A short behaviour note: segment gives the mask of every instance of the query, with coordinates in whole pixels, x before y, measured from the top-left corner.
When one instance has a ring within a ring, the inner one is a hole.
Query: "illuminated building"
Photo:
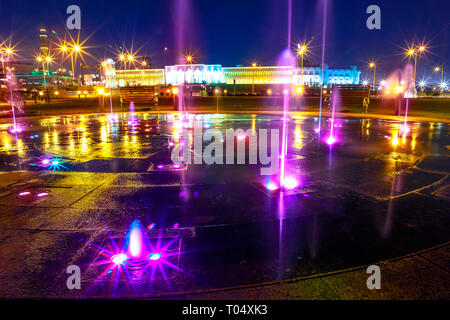
[[[181,65],[167,66],[163,69],[116,70],[115,71],[117,86],[150,85],[158,85],[169,84],[173,85],[188,84],[214,84],[245,85],[252,84],[259,85],[286,84],[299,85],[301,81],[301,68],[286,66],[231,67],[223,67],[219,65],[191,64]],[[323,85],[338,84],[358,84],[361,72],[354,66],[347,69],[332,69],[325,65],[323,75]],[[303,67],[303,80],[305,85],[313,86],[322,84],[320,67]]]

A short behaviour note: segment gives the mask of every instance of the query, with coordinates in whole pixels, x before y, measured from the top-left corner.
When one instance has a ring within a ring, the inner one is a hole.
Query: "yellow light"
[[[119,56],[120,60],[124,60],[125,58],[126,57],[122,54]]]
[[[396,131],[391,141],[391,143],[393,146],[397,146],[399,142],[398,139],[398,135]]]
[[[52,60],[53,59],[49,56],[45,57],[45,58],[47,62],[51,62]]]
[[[434,70],[436,72],[440,71],[440,67],[435,67]]]
[[[375,63],[371,62],[369,65],[370,69],[371,68],[375,67]]]
[[[257,65],[254,61],[252,64],[252,67],[256,67]]]
[[[13,54],[13,50],[10,48],[6,48],[6,50],[5,50],[7,54],[8,55],[9,55]]]
[[[102,66],[106,66],[107,62],[106,64],[106,61],[103,61],[102,64]]]
[[[87,93],[87,91],[84,91],[85,96]]]
[[[173,94],[178,94],[179,90],[178,92],[178,88],[173,88],[172,91]]]
[[[39,95],[42,96],[44,94],[43,91],[39,91]]]
[[[326,94],[327,92],[327,90],[323,90],[323,93]]]
[[[81,91],[78,91],[77,94],[80,95],[81,93]]]
[[[129,55],[128,58],[129,61],[133,61],[134,59],[135,58],[131,55]]]
[[[37,58],[36,56],[36,60],[39,62],[43,61],[42,60],[42,57],[38,56]]]
[[[142,65],[146,66],[148,64],[146,63],[148,62],[144,61],[143,60]]]
[[[73,48],[74,51],[77,52],[81,51],[81,47],[79,45],[75,45]]]
[[[411,56],[415,54],[415,50],[413,49],[409,49],[407,52],[408,55]]]
[[[57,91],[56,90],[54,94],[56,95],[59,95],[59,92]]]
[[[104,95],[105,92],[103,88],[99,88],[98,90],[98,94],[100,95]]]
[[[398,94],[403,92],[404,91],[404,87],[402,86],[396,86],[395,89],[395,93]]]
[[[300,55],[302,55],[306,53],[307,49],[308,49],[306,45],[302,45],[300,46],[299,44],[298,53]]]
[[[267,90],[268,95],[271,95],[272,94],[272,90],[270,89]]]
[[[421,52],[425,51],[426,47],[422,45],[422,46],[419,47],[419,51]]]
[[[67,46],[63,45],[62,47],[61,45],[61,51],[66,52],[67,50]]]
[[[225,88],[224,93],[226,94],[228,92]]]
[[[301,95],[303,92],[303,87],[301,86],[296,86],[295,88],[295,92],[297,95]]]

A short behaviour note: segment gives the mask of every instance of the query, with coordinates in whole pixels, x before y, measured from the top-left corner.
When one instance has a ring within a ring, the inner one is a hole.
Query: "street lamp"
[[[409,48],[406,52],[406,54],[409,58],[414,57],[414,68],[413,77],[414,85],[415,87],[416,79],[416,74],[418,58],[419,57],[426,51],[426,49],[425,45],[419,45],[419,46],[415,48],[413,47]]]
[[[192,64],[193,59],[192,55],[187,55],[186,57],[186,61],[188,64]]]

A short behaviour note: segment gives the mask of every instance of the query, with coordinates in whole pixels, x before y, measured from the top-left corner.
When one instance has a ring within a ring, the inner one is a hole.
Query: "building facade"
[[[324,65],[323,75],[320,67],[304,67],[302,76],[302,69],[298,67],[282,66],[233,67],[223,67],[220,65],[188,64],[182,65],[167,66],[163,69],[115,70],[116,84],[120,86],[149,85],[157,85],[204,84],[225,84],[248,85],[252,84],[259,85],[284,84],[317,86],[322,84],[326,85],[337,84],[358,84],[361,71],[354,65],[347,69],[332,69]]]

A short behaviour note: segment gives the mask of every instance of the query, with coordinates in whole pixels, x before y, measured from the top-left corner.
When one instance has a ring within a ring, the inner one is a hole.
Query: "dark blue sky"
[[[38,30],[43,24],[50,30],[54,29],[60,35],[64,35],[67,5],[78,4],[82,10],[82,22],[81,39],[92,35],[88,42],[89,52],[100,59],[112,55],[112,49],[123,45],[128,49],[133,43],[135,48],[142,47],[140,54],[152,57],[155,67],[163,63],[162,53],[164,45],[170,49],[166,64],[175,63],[174,51],[179,45],[178,37],[182,36],[184,50],[194,51],[199,63],[217,63],[227,66],[242,64],[246,65],[255,59],[261,64],[274,64],[287,43],[288,0],[230,0],[226,1],[204,0],[152,0],[138,1],[94,0],[86,1],[70,0],[10,1],[0,0],[0,35],[3,41],[11,32],[14,43],[18,43],[22,58],[30,58],[30,50],[36,51],[39,45]],[[377,62],[379,75],[389,73],[406,62],[402,55],[402,49],[414,41],[427,41],[431,50],[420,60],[418,78],[431,74],[434,66],[441,64],[443,41],[443,24],[450,21],[450,1],[442,0],[419,1],[403,0],[328,0],[326,62],[332,67],[347,67],[355,64],[363,71],[363,75],[368,74],[366,65],[373,57]],[[322,24],[321,4],[325,0],[292,0],[292,44],[313,38],[310,59],[315,63],[320,63]],[[381,7],[382,30],[367,30],[366,25],[366,7],[374,3]],[[450,64],[450,50],[447,50],[447,59]],[[180,13],[183,20],[180,26]]]

